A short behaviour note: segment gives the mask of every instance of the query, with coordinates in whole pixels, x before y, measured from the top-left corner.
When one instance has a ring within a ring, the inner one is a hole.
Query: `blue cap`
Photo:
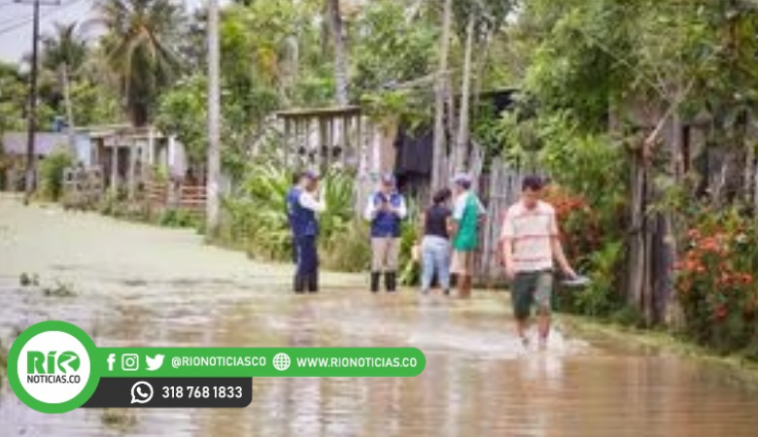
[[[394,175],[390,174],[385,174],[381,176],[381,182],[386,185],[394,185],[395,183],[395,179]]]
[[[311,170],[305,170],[301,173],[301,177],[304,177],[311,180],[318,180],[319,176],[315,171]]]

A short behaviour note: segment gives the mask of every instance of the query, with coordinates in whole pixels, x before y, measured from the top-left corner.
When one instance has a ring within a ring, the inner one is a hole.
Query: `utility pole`
[[[27,113],[28,129],[28,135],[25,178],[25,189],[24,204],[28,205],[31,197],[35,188],[36,165],[35,150],[36,115],[37,111],[37,86],[38,64],[38,50],[39,30],[40,12],[41,0],[33,0],[33,23],[32,46],[32,54]],[[45,5],[57,5],[58,3],[51,3],[49,2]],[[26,3],[21,0],[16,0],[17,3]]]
[[[64,62],[61,67],[62,78],[64,93],[64,97],[66,109],[67,117],[69,144],[72,156],[76,157],[77,153],[75,141],[75,128],[73,110],[70,95],[70,85],[68,73],[68,65]]]
[[[208,26],[207,30],[208,54],[208,146],[207,156],[206,201],[206,236],[214,238],[218,232],[220,219],[220,179],[221,175],[220,160],[220,93],[219,64],[220,60],[219,45],[219,7],[218,0],[208,0]]]

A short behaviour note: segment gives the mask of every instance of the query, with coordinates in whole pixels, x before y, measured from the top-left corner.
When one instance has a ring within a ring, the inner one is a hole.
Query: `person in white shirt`
[[[319,232],[317,214],[326,210],[326,202],[322,199],[318,189],[319,177],[313,172],[307,171],[302,173],[298,184],[289,191],[286,201],[288,219],[293,237],[293,243],[295,247],[294,255],[297,266],[294,281],[294,292],[303,293],[306,286],[310,292],[318,292],[318,271],[319,261],[317,249],[317,239]]]
[[[395,178],[391,175],[383,175],[379,189],[369,197],[364,214],[364,218],[371,223],[371,239],[372,261],[370,282],[371,292],[375,293],[379,292],[379,284],[382,271],[385,276],[385,287],[387,292],[395,292],[397,285],[397,273],[400,248],[401,225],[407,214],[407,209],[404,197],[397,191]]]
[[[523,180],[521,200],[509,208],[504,219],[501,235],[502,247],[502,258],[508,279],[512,281],[512,297],[513,309],[517,324],[517,332],[526,348],[530,342],[527,335],[532,304],[537,303],[539,317],[539,345],[542,350],[546,347],[550,330],[553,277],[553,261],[556,260],[563,271],[569,278],[575,278],[576,274],[567,261],[559,237],[558,225],[554,208],[540,199],[544,183],[539,176],[528,176]]]

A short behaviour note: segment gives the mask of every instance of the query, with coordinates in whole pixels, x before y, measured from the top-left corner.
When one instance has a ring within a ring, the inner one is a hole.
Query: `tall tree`
[[[335,89],[335,97],[337,105],[345,105],[349,103],[348,88],[348,56],[346,51],[344,25],[340,7],[340,0],[326,0],[326,13],[333,45],[334,53]]]
[[[115,75],[119,78],[122,97],[127,111],[134,126],[142,126],[148,122],[150,111],[161,89],[171,82],[181,67],[174,49],[182,18],[180,5],[172,0],[98,0],[95,7],[99,16],[97,20],[106,27],[107,32],[102,41],[105,48],[108,65]]]
[[[42,56],[41,63],[43,67],[55,72],[59,76],[64,95],[66,117],[68,122],[69,144],[73,152],[75,146],[74,129],[75,125],[73,109],[71,99],[71,77],[80,71],[86,59],[88,47],[87,41],[81,33],[77,22],[75,22],[68,24],[55,23],[53,33],[42,37]]]
[[[68,24],[54,23],[52,32],[43,36],[41,40],[42,44],[41,63],[43,67],[55,72],[60,69],[62,65],[66,66],[68,72],[72,74],[80,70],[85,61],[87,56],[88,44],[81,31],[78,23],[74,22]]]
[[[434,127],[432,179],[432,185],[433,189],[440,187],[446,174],[444,170],[445,159],[447,154],[446,149],[447,144],[445,136],[445,100],[447,92],[448,72],[448,59],[450,43],[452,6],[453,0],[444,0],[442,23],[442,30],[439,43],[438,56],[439,61],[435,83],[435,122]]]
[[[206,226],[207,234],[211,237],[216,237],[220,226],[221,168],[221,151],[220,136],[221,132],[220,107],[220,72],[219,19],[219,7],[218,0],[209,0],[208,5],[208,78],[208,150],[207,156],[208,174],[206,182],[207,199],[206,204]]]
[[[465,40],[463,68],[457,131],[456,134],[455,145],[452,155],[453,167],[463,170],[467,168],[468,147],[470,137],[471,87],[474,74],[482,74],[481,70],[475,73],[473,69],[474,59],[478,59],[477,65],[483,68],[488,54],[487,45],[492,35],[499,31],[506,17],[515,5],[513,0],[466,0],[456,2],[453,6],[453,14],[456,19],[460,38]],[[486,45],[483,49],[474,50],[475,44],[478,48],[482,44]]]

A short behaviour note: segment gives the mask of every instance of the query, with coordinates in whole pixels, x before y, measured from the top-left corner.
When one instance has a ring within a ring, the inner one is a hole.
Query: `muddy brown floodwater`
[[[200,237],[187,230],[171,230],[122,222],[92,214],[64,212],[56,207],[23,207],[16,199],[0,196],[0,340],[6,347],[22,329],[39,321],[53,319],[73,322],[89,333],[98,346],[415,346],[427,355],[426,369],[419,377],[407,379],[285,378],[254,379],[254,402],[244,410],[79,410],[63,415],[43,415],[23,406],[4,383],[0,395],[0,433],[1,437],[32,436],[269,436],[465,436],[758,436],[758,395],[753,388],[732,380],[727,369],[690,358],[635,347],[605,338],[577,338],[562,331],[553,337],[547,354],[523,354],[513,333],[504,295],[479,291],[471,301],[455,301],[436,296],[421,298],[409,289],[396,296],[370,296],[362,276],[324,274],[322,292],[315,296],[296,296],[288,292],[290,266],[255,264],[242,254],[203,245]],[[20,287],[19,276],[38,274],[41,287],[73,288],[74,296],[46,296],[40,287]]]

